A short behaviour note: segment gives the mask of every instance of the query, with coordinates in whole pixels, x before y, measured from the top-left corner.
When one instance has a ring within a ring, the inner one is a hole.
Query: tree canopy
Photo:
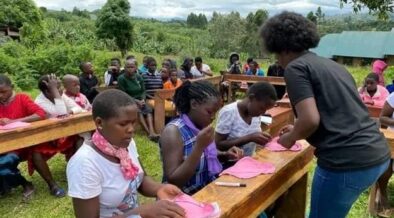
[[[379,18],[384,19],[388,19],[389,17],[389,13],[393,13],[394,11],[394,1],[392,0],[340,0],[341,6],[343,6],[343,4],[348,4],[348,3],[353,5],[353,9],[356,13],[357,12],[361,11],[363,7],[367,7],[372,13],[377,14]]]
[[[32,0],[0,0],[0,24],[14,27],[19,28],[23,26],[23,23],[36,24],[40,23],[42,20],[42,16],[40,11]]]

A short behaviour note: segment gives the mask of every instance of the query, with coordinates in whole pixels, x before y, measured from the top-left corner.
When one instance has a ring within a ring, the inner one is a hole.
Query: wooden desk
[[[245,180],[226,175],[220,177],[215,181],[238,182],[246,183],[247,187],[243,188],[225,187],[217,186],[213,183],[209,184],[193,196],[196,200],[204,202],[217,202],[221,210],[221,218],[257,217],[263,211],[272,204],[282,195],[287,191],[284,201],[279,205],[278,211],[275,217],[280,218],[288,217],[297,218],[305,218],[305,214],[307,191],[307,182],[308,172],[313,156],[313,148],[305,141],[300,141],[303,145],[303,150],[299,152],[271,152],[264,149],[257,151],[255,158],[263,162],[269,162],[274,164],[276,168],[276,173],[268,175],[263,175],[250,179]]]
[[[394,160],[394,131],[392,130],[384,129],[380,129],[380,130],[384,135],[387,141],[391,151],[391,156]]]
[[[272,136],[276,136],[279,134],[279,130],[283,127],[288,124],[293,124],[294,122],[294,115],[291,108],[278,106],[271,109],[266,112],[266,114],[270,114],[273,120],[272,124],[267,126],[263,124],[262,125],[262,130],[265,131],[269,129],[271,131],[269,131]]]
[[[286,84],[283,77],[267,77],[257,76],[238,74],[226,74],[222,77],[224,81],[228,81],[229,85],[228,92],[228,99],[231,100],[232,98],[232,83],[238,83],[242,82],[253,83],[261,82],[263,81],[268,82],[273,85],[279,85],[286,86]]]
[[[290,99],[288,98],[285,98],[281,99],[276,102],[278,106],[282,107],[286,107],[291,108],[291,106]]]
[[[367,105],[368,111],[370,115],[370,117],[377,118],[379,118],[382,110],[382,107],[378,107],[370,105]]]
[[[95,129],[95,125],[92,119],[91,112],[75,115],[62,119],[50,119],[34,122],[31,125],[24,128],[16,129],[8,131],[0,131],[0,153],[4,153],[28,147],[42,143],[58,139],[64,137],[86,132],[91,131]]]

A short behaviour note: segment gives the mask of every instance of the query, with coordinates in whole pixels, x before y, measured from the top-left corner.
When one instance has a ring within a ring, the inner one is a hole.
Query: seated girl
[[[41,144],[32,148],[32,161],[29,161],[29,173],[32,174],[35,169],[48,184],[51,194],[57,197],[65,197],[65,191],[61,188],[58,185],[53,178],[47,163],[49,159],[58,153],[64,153],[67,161],[72,156],[76,149],[76,143],[80,136],[76,135],[62,138],[54,141]],[[41,107],[47,113],[49,118],[53,118],[66,116],[76,110],[79,106],[70,99],[63,98],[61,97],[60,82],[54,75],[46,75],[39,78],[38,86],[41,91],[34,102]]]
[[[137,121],[138,107],[136,102],[124,92],[117,90],[108,90],[99,94],[94,101],[92,113],[96,128],[91,141],[85,141],[83,145],[70,160],[67,167],[67,176],[69,187],[68,195],[72,198],[76,218],[117,217],[184,217],[185,213],[179,206],[165,199],[172,199],[181,192],[177,187],[167,184],[161,184],[156,182],[144,172],[133,137],[134,133],[134,126]],[[152,203],[138,206],[138,192],[148,197],[157,197],[159,200]]]
[[[171,69],[170,72],[170,78],[167,82],[163,84],[163,88],[166,89],[175,89],[181,86],[182,85],[182,81],[178,78],[178,73],[176,69]]]
[[[30,97],[21,93],[14,93],[11,81],[7,76],[0,74],[0,125],[5,125],[16,121],[27,122],[34,122],[45,118],[45,111],[32,101]],[[28,197],[33,193],[34,189],[33,185],[24,178],[17,167],[19,161],[29,159],[29,148],[4,154],[0,156],[0,172],[0,178],[2,185],[2,190],[0,192],[5,192],[9,191],[9,188],[13,188],[19,186],[23,186],[23,196]]]
[[[219,150],[226,151],[232,147],[235,146],[242,148],[245,156],[252,156],[255,151],[256,145],[264,145],[272,138],[267,134],[262,132],[260,116],[265,114],[266,111],[274,106],[277,99],[276,93],[274,87],[270,84],[266,82],[260,82],[252,85],[247,92],[247,97],[240,101],[234,102],[225,106],[220,110],[216,126],[215,141]],[[229,163],[224,163],[225,168],[231,164]]]
[[[220,94],[211,83],[204,81],[198,81],[194,82],[186,81],[176,91],[174,99],[175,104],[180,116],[167,124],[162,134],[160,141],[160,145],[163,164],[163,181],[180,187],[182,191],[188,194],[193,194],[214,180],[218,174],[222,171],[222,167],[218,159],[218,156],[234,159],[238,159],[242,157],[242,152],[239,148],[234,147],[225,152],[221,152],[217,151],[214,141],[214,129],[210,126],[215,118],[215,114],[219,109],[221,105]]]
[[[378,107],[383,107],[384,104],[389,94],[385,87],[378,85],[379,78],[377,74],[373,73],[371,73],[366,76],[364,83],[364,86],[360,88],[359,89],[360,96],[363,102],[368,105],[372,105]]]
[[[137,73],[137,62],[133,59],[131,60],[127,60],[125,66],[125,73],[121,75],[118,79],[118,88],[126,93],[130,96],[134,98],[138,106],[139,110],[139,118],[140,122],[144,129],[149,135],[149,139],[153,141],[157,141],[159,137],[155,132],[153,124],[153,117],[152,115],[153,111],[151,107],[146,103],[146,94],[145,85],[142,76]]]

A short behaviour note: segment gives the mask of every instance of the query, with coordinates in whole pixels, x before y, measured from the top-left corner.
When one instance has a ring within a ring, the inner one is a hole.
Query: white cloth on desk
[[[138,207],[138,188],[141,184],[144,176],[144,173],[138,159],[138,152],[134,140],[132,140],[128,148],[129,154],[133,162],[139,169],[138,175],[135,180],[126,180],[121,171],[119,164],[114,163],[105,158],[89,145],[85,143],[83,145],[70,160],[67,166],[68,191],[68,195],[73,198],[86,199],[90,199],[98,196],[100,203],[100,217],[111,217],[114,213],[118,214],[122,214],[126,211]],[[128,216],[133,218],[140,216]]]

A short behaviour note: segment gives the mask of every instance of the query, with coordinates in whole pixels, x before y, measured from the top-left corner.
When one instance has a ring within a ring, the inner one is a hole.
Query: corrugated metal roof
[[[385,32],[379,31],[345,31],[339,34],[329,34],[323,37],[322,38],[317,48],[311,50],[321,56],[331,58],[334,56],[355,57],[368,58],[383,58],[387,55],[394,55],[394,32],[392,31]]]

